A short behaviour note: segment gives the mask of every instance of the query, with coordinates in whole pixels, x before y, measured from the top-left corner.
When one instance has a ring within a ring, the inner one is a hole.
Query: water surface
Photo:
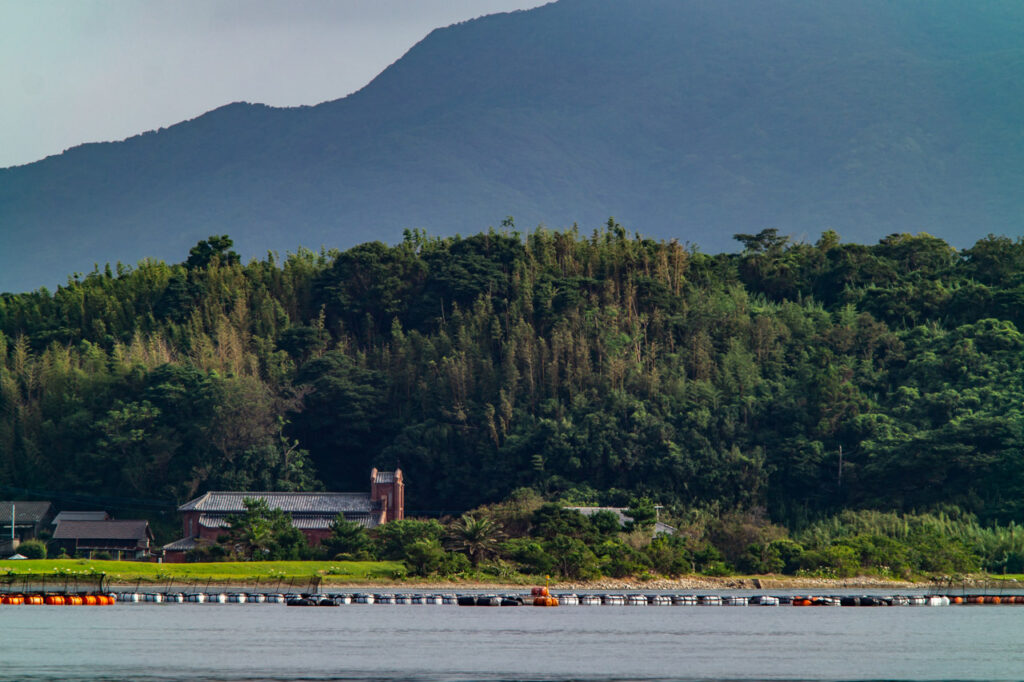
[[[429,605],[355,605],[332,608],[300,608],[271,605],[120,604],[112,607],[0,606],[0,678],[29,680],[202,679],[249,680],[306,679],[369,679],[448,680],[803,679],[826,680],[877,679],[938,680],[1021,679],[1024,675],[1024,606],[847,608],[747,607],[643,607],[475,608]]]

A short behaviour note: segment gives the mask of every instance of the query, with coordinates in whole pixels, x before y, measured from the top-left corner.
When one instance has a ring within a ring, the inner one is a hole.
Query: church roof
[[[268,492],[239,492],[211,491],[178,507],[179,512],[196,511],[225,514],[245,512],[244,499],[264,499],[271,509],[278,509],[291,514],[319,514],[335,516],[339,513],[366,513],[378,509],[378,504],[372,501],[369,493],[340,493],[336,492],[314,493]]]

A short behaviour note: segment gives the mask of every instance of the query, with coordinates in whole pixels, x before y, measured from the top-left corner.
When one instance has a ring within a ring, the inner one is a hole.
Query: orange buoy
[[[956,596],[958,597],[953,597],[952,600],[951,600],[953,604],[962,604],[964,601],[962,597]]]
[[[65,601],[64,597],[61,595],[48,595],[44,600],[46,605],[64,605]]]
[[[93,606],[97,605],[98,603],[96,596],[92,595],[86,595],[83,597],[84,605]]]
[[[115,604],[117,600],[115,594],[111,593],[107,595],[109,605],[113,605]]]
[[[26,597],[24,603],[28,605],[43,605],[44,601],[43,597],[39,595],[31,595]]]
[[[83,600],[81,596],[74,595],[70,595],[65,598],[65,605],[83,605]]]

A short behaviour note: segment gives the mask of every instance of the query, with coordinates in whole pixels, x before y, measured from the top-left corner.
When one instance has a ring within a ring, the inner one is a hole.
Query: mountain
[[[358,93],[316,106],[282,109],[237,102],[183,123],[118,142],[83,145],[32,164],[0,170],[0,291],[52,284],[112,259],[132,263],[145,256],[181,261],[190,246],[210,234],[229,233],[245,256],[259,256],[262,249],[344,247],[373,238],[395,242],[406,227],[438,234],[478,231],[511,215],[521,227],[579,225],[587,232],[612,216],[632,230],[698,244],[705,251],[732,248],[731,234],[771,228],[811,241],[830,227],[848,241],[872,241],[889,233],[926,231],[964,247],[989,232],[1019,234],[1024,203],[1024,5],[1006,0],[972,3],[960,0],[861,0],[844,4],[811,0],[562,0],[533,10],[493,15],[434,31]]]

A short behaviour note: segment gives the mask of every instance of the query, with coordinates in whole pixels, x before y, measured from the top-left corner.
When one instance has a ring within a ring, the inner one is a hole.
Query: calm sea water
[[[1024,679],[1024,606],[846,608],[750,607],[640,607],[478,608],[421,605],[355,605],[332,608],[299,608],[271,605],[120,604],[113,607],[0,606],[0,677],[7,680],[123,680],[219,679],[230,680],[341,679],[463,680],[792,679],[836,680],[871,679],[943,680]]]

